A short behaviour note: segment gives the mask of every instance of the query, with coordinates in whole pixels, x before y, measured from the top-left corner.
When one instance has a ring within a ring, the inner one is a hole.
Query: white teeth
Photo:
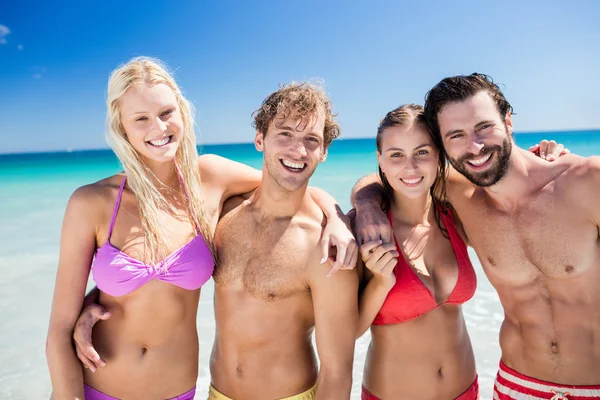
[[[493,153],[489,153],[489,154],[485,156],[478,159],[470,160],[468,162],[473,165],[476,166],[480,166],[484,164],[484,163],[488,161],[492,154]]]
[[[170,139],[170,137],[165,137],[167,138],[153,140],[149,141],[149,143],[155,146],[162,146],[168,143]]]
[[[402,181],[408,184],[415,184],[420,182],[423,178],[421,177],[422,178],[408,179],[402,179]]]
[[[283,164],[288,167],[296,169],[300,169],[304,168],[305,164],[303,163],[295,163],[290,161],[284,160],[282,160]]]

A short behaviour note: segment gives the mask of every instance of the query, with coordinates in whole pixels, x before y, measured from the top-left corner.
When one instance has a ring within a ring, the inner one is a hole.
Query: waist
[[[116,398],[130,398],[134,399],[157,398],[167,399],[175,397],[187,391],[196,384],[198,373],[198,348],[197,341],[190,343],[183,341],[157,347],[144,347],[134,344],[117,341],[111,344],[110,352],[99,351],[100,356],[106,360],[106,366],[98,368],[95,374],[84,368],[84,382],[96,390]]]
[[[366,387],[375,390],[379,393],[397,393],[402,393],[406,390],[411,393],[421,393],[415,398],[427,398],[426,393],[431,393],[434,399],[436,393],[454,393],[469,386],[473,381],[476,374],[476,369],[472,346],[463,321],[453,329],[442,326],[428,325],[417,327],[405,327],[401,324],[371,327],[372,339],[367,355],[364,372],[364,382]],[[414,398],[409,395],[401,398]]]
[[[271,343],[253,347],[240,346],[233,340],[217,336],[212,351],[210,364],[211,382],[221,392],[232,398],[251,398],[250,393],[258,393],[260,398],[268,397],[279,398],[295,393],[299,393],[314,385],[318,374],[318,365],[315,352],[309,337],[307,340],[292,340],[288,337],[283,340],[274,339]]]
[[[597,344],[600,340],[600,322],[592,318],[569,324],[559,321],[543,321],[543,323],[525,323],[519,324],[507,318],[503,323],[500,332],[500,346],[502,350],[502,360],[510,367],[530,377],[559,384],[588,385],[600,384],[600,348]]]

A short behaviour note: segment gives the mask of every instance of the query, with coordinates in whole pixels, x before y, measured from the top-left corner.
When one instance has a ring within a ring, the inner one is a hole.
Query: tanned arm
[[[74,192],[68,203],[63,223],[60,246],[60,253],[49,328],[46,345],[46,355],[49,368],[53,392],[56,399],[83,399],[83,377],[81,364],[77,358],[73,348],[71,339],[74,326],[81,310],[88,278],[96,244],[97,209],[101,209],[97,204],[95,192],[91,187],[83,187]]]
[[[357,304],[358,282],[358,275],[356,270],[339,271],[336,275],[328,278],[327,273],[318,262],[313,262],[308,271],[308,282],[312,297],[315,317],[315,332],[317,349],[320,361],[320,368],[316,396],[317,400],[350,399],[356,328],[358,319]]]
[[[393,235],[391,227],[386,216],[381,209],[384,202],[385,196],[382,185],[377,174],[371,174],[360,179],[353,188],[351,196],[351,202],[356,211],[355,230],[355,234],[359,246],[365,243],[381,240],[385,243],[391,243]]]

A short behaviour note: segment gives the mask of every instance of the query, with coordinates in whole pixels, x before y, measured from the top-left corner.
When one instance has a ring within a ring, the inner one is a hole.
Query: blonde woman
[[[63,223],[58,267],[46,350],[54,396],[58,399],[193,399],[198,370],[198,345],[196,315],[201,288],[212,275],[214,264],[211,248],[211,240],[223,203],[228,197],[253,190],[260,183],[260,173],[252,168],[215,156],[197,156],[192,108],[167,70],[159,61],[147,58],[136,58],[114,71],[109,80],[107,106],[108,140],[122,164],[125,172],[77,189],[69,200]],[[94,333],[94,346],[110,363],[93,373],[90,369],[83,369],[72,346],[72,332],[80,312],[90,271],[100,291],[99,303],[112,314],[110,318],[97,324]],[[341,244],[335,268],[345,263],[346,246],[350,254],[355,246],[336,218],[335,201],[322,192],[313,191],[314,197],[334,222],[326,230],[338,232],[330,240]]]

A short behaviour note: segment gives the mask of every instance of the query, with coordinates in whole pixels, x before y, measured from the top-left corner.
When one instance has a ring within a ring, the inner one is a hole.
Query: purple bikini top
[[[125,176],[119,189],[109,229],[107,242],[96,251],[95,257],[92,268],[93,279],[100,290],[112,296],[118,297],[131,293],[151,280],[156,279],[170,283],[187,290],[196,290],[203,286],[210,278],[214,270],[214,259],[208,246],[200,233],[188,243],[169,255],[155,266],[146,264],[122,252],[111,244],[110,240],[119,208],[120,202],[126,180]]]

